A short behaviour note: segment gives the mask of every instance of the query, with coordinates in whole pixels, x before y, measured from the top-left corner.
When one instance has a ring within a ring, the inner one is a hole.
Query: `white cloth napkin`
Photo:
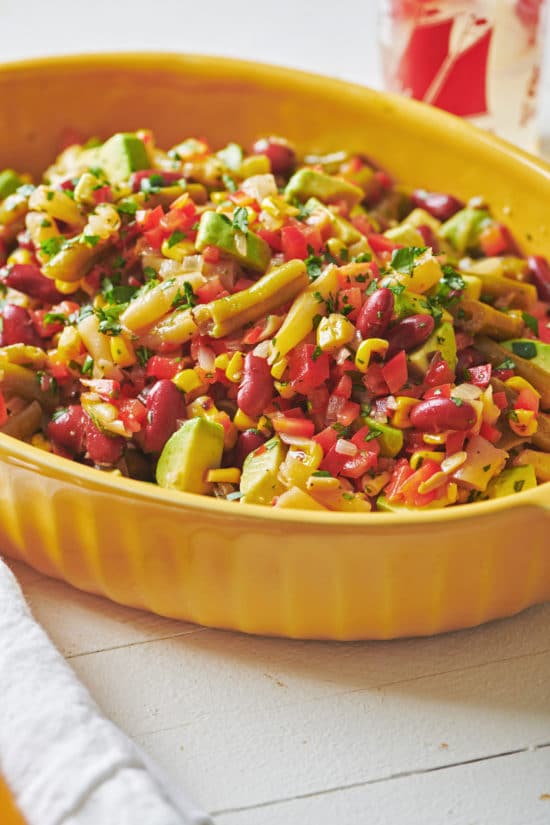
[[[114,724],[104,717],[88,693],[31,615],[14,576],[0,559],[0,769],[29,825],[213,825],[211,818],[200,811],[174,787],[169,787],[157,768]]]

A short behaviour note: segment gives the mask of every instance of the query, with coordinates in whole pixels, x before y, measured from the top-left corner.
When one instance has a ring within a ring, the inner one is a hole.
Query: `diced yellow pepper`
[[[292,487],[278,497],[275,506],[279,508],[313,510],[325,510],[327,509],[306,492],[298,487]]]
[[[239,407],[234,415],[233,422],[234,424],[239,431],[243,431],[249,429],[253,429],[258,427],[258,421],[246,415]]]
[[[395,400],[396,402],[396,407],[391,420],[392,425],[400,429],[404,429],[412,426],[410,420],[410,411],[419,403],[418,399],[406,396],[397,396]]]
[[[323,449],[318,443],[309,439],[303,439],[301,443],[292,444],[289,449],[287,454],[279,469],[279,477],[285,486],[290,487],[296,486],[304,489],[308,479],[318,468],[323,458]]]
[[[261,432],[266,435],[270,435],[273,429],[270,421],[267,417],[262,415],[258,420],[257,429]]]
[[[7,265],[18,264],[27,264],[32,263],[33,257],[29,249],[22,248],[17,248],[11,253],[7,259]]]
[[[422,437],[424,442],[427,444],[433,444],[438,445],[445,444],[448,436],[448,431],[440,433],[424,433]]]
[[[82,343],[80,335],[76,327],[72,326],[65,326],[60,335],[57,344],[57,355],[61,362],[67,363],[78,358],[81,353]]]
[[[271,374],[274,379],[279,380],[281,379],[288,365],[288,358],[281,358],[274,363],[271,368]]]
[[[517,409],[511,411],[508,416],[508,423],[511,429],[518,435],[524,437],[528,437],[536,433],[538,429],[538,423],[535,411],[524,409]]]
[[[184,369],[177,373],[172,380],[180,390],[181,390],[185,393],[189,393],[198,388],[202,385],[202,380],[194,369]]]
[[[241,469],[234,467],[213,469],[208,471],[206,479],[208,483],[223,483],[238,484],[241,476]]]
[[[296,392],[292,387],[289,382],[282,382],[275,380],[274,383],[274,387],[280,396],[285,399],[289,399],[295,396]]]
[[[137,363],[137,358],[134,348],[130,341],[126,340],[123,336],[119,335],[110,337],[110,349],[112,358],[114,363],[121,367],[127,367]]]
[[[178,261],[182,261],[185,257],[194,253],[195,251],[195,246],[193,242],[182,240],[179,242],[170,245],[170,239],[167,239],[162,242],[161,249],[161,253],[166,257]]]
[[[244,361],[244,356],[242,352],[236,350],[233,354],[228,363],[225,373],[226,378],[233,383],[239,383],[243,375]]]
[[[307,480],[306,485],[306,489],[314,493],[317,492],[336,491],[340,486],[338,479],[332,476],[317,476],[312,474]]]
[[[387,350],[389,346],[389,342],[387,340],[379,338],[370,338],[361,342],[357,350],[355,358],[355,367],[361,372],[366,372],[373,352],[383,355]]]
[[[445,457],[445,453],[425,450],[417,450],[412,455],[410,459],[410,465],[413,470],[417,470],[425,460],[431,460],[441,464]]]
[[[81,287],[81,281],[76,281],[70,282],[57,279],[54,282],[57,290],[63,294],[72,294],[78,291]]]
[[[541,398],[541,395],[530,382],[520,376],[514,376],[509,378],[504,382],[506,387],[511,389],[519,393],[523,389],[527,389],[534,393],[538,398]]]
[[[339,313],[332,313],[327,317],[323,317],[320,322],[317,328],[317,345],[324,351],[331,351],[339,348],[350,342],[353,338],[355,334],[355,327],[345,316]]]

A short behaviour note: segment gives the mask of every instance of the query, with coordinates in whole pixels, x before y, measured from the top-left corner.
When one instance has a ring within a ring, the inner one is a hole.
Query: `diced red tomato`
[[[521,409],[530,410],[536,413],[538,413],[540,405],[540,397],[534,392],[527,388],[522,388],[519,392],[513,404],[513,409]]]
[[[232,289],[232,293],[236,293],[248,288],[256,282],[248,278],[240,277],[235,283]]]
[[[61,332],[64,326],[63,322],[57,321],[44,322],[45,316],[51,311],[43,309],[36,310],[30,310],[30,313],[33,325],[36,331],[40,337],[46,339],[57,333]]]
[[[358,214],[353,217],[351,222],[357,230],[366,236],[373,233],[374,228],[371,222],[366,214]]]
[[[495,427],[487,422],[483,421],[481,425],[479,435],[494,444],[497,443],[501,436],[501,432]]]
[[[370,232],[367,236],[368,242],[370,246],[375,253],[388,252],[392,252],[396,249],[402,248],[403,244],[396,243],[383,235],[378,233]]]
[[[345,454],[336,451],[336,447],[334,444],[325,455],[320,465],[320,469],[328,472],[335,476],[339,475],[342,469],[350,457]]]
[[[403,483],[414,474],[414,472],[407,459],[403,458],[396,461],[390,480],[384,489],[384,493],[389,502],[398,500],[398,498],[400,489]]]
[[[151,247],[156,250],[160,250],[163,242],[166,236],[165,230],[162,227],[158,226],[144,232],[143,236],[147,244]]]
[[[446,454],[451,455],[462,450],[466,439],[466,433],[463,431],[453,431],[448,434],[445,445]]]
[[[440,397],[446,398],[450,398],[451,394],[452,388],[450,383],[438,385],[427,390],[423,394],[423,398],[427,400]]]
[[[272,418],[273,429],[278,433],[283,433],[288,435],[307,438],[311,438],[314,433],[314,422],[305,418],[296,418],[281,416],[282,417]]]
[[[334,395],[342,397],[348,400],[351,396],[353,386],[351,377],[347,374],[344,374],[339,380],[336,386],[333,391]]]
[[[503,226],[495,221],[484,228],[479,237],[479,241],[481,249],[485,255],[489,257],[499,255],[508,250],[508,238]]]
[[[325,456],[335,444],[338,438],[338,434],[331,424],[312,437],[315,442],[319,443],[322,448]]]
[[[361,409],[359,404],[350,400],[342,399],[343,403],[337,413],[337,422],[344,426],[349,426],[358,418]]]
[[[93,379],[89,380],[86,380],[85,385],[90,391],[98,394],[103,401],[111,401],[119,397],[120,393],[120,382],[112,379]]]
[[[361,289],[357,286],[353,287],[343,288],[340,294],[339,304],[346,312],[347,319],[354,323],[356,319],[363,302],[363,297]]]
[[[140,431],[145,421],[146,415],[146,406],[136,398],[122,398],[117,404],[119,411],[119,416],[127,431],[132,432],[136,432]]]
[[[436,352],[433,357],[429,365],[424,378],[424,382],[426,386],[435,386],[453,382],[455,378],[455,374],[448,363],[439,352]]]
[[[391,393],[396,393],[407,382],[408,378],[407,358],[404,350],[401,350],[382,367],[382,375]]]
[[[273,250],[277,252],[283,252],[282,245],[281,232],[261,228],[257,230],[257,234],[265,240],[271,248]]]
[[[378,455],[380,451],[380,445],[377,438],[369,438],[371,431],[368,426],[363,426],[354,434],[351,440],[360,450],[370,452]]]
[[[218,247],[209,245],[204,248],[202,253],[204,261],[208,263],[216,263],[220,261],[221,253]]]
[[[164,356],[155,355],[151,357],[147,363],[146,372],[147,377],[154,377],[158,379],[172,379],[181,369],[181,360],[182,359]]]
[[[492,365],[489,363],[483,365],[473,366],[468,368],[467,372],[470,382],[475,385],[482,388],[486,388],[490,382],[492,371]]]
[[[493,375],[497,378],[504,382],[515,375],[514,369],[493,369]]]
[[[397,493],[405,504],[419,507],[424,506],[430,503],[438,496],[438,489],[425,493],[420,493],[418,489],[421,484],[440,471],[440,465],[434,461],[429,459],[424,461],[420,468],[417,470],[402,483]]]
[[[508,403],[505,391],[501,391],[499,392],[493,392],[493,400],[496,406],[501,410],[508,408]]]
[[[53,378],[60,383],[61,383],[73,377],[67,365],[63,363],[52,363],[49,370]]]
[[[173,208],[161,217],[160,224],[169,234],[176,230],[185,231],[191,230],[197,219],[197,212],[194,202],[190,201],[182,207]]]
[[[286,261],[298,258],[305,259],[309,256],[312,248],[314,254],[318,254],[323,244],[321,233],[317,227],[299,223],[295,223],[282,228],[281,233],[281,239],[282,251]]]
[[[301,344],[292,350],[289,357],[289,370],[290,384],[295,391],[306,395],[310,390],[323,384],[329,378],[329,358],[326,352],[318,354],[313,344]]]
[[[369,451],[359,450],[356,455],[348,459],[342,468],[340,474],[345,477],[355,479],[359,478],[374,467],[377,462],[377,455],[374,453]]]
[[[222,284],[218,276],[214,276],[207,281],[200,287],[195,290],[195,293],[199,299],[199,303],[207,303],[218,298],[223,297],[229,294]]]
[[[388,395],[388,388],[382,372],[382,365],[373,362],[368,368],[362,380],[366,388],[375,396]]]
[[[3,426],[6,422],[8,418],[7,410],[4,397],[2,392],[0,390],[0,426]]]
[[[158,206],[153,209],[140,210],[136,212],[136,223],[141,230],[145,232],[153,229],[159,226],[161,220],[164,215],[164,209],[160,206]]]

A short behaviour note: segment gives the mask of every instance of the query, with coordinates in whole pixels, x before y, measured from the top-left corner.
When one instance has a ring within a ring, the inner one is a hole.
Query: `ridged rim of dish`
[[[550,481],[517,495],[441,509],[409,511],[405,513],[348,513],[279,509],[244,503],[238,504],[205,496],[160,488],[152,483],[108,475],[99,470],[40,450],[27,443],[0,433],[0,457],[12,458],[39,470],[45,476],[61,476],[66,480],[137,499],[146,499],[173,507],[244,517],[248,520],[307,525],[314,520],[317,525],[354,528],[371,526],[377,530],[384,525],[404,528],[409,524],[446,523],[487,516],[513,508],[535,506],[550,511]],[[144,52],[126,51],[117,53],[99,53],[69,54],[32,58],[0,63],[0,75],[11,72],[28,73],[48,68],[73,66],[95,68],[121,67],[138,71],[149,65],[179,74],[178,66],[192,74],[238,77],[254,82],[268,81],[271,85],[282,86],[300,81],[301,86],[331,91],[337,95],[342,92],[381,101],[388,100],[409,120],[417,124],[420,114],[424,127],[429,121],[430,127],[469,144],[474,136],[477,142],[538,174],[550,184],[550,164],[487,132],[453,115],[421,102],[332,77],[283,66],[220,56],[166,52]]]

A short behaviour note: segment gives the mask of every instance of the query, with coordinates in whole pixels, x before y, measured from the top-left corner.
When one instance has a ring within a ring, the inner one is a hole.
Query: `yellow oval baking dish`
[[[256,633],[302,638],[363,639],[432,634],[473,625],[513,613],[550,598],[550,484],[506,498],[444,510],[406,514],[353,514],[288,511],[243,505],[160,489],[153,485],[112,477],[0,435],[0,549],[45,573],[124,604],[207,625]],[[344,147],[368,153],[406,185],[453,192],[463,199],[483,193],[497,216],[509,225],[525,250],[550,255],[550,166],[443,113],[419,104],[338,81],[279,68],[219,58],[162,54],[123,54],[35,60],[0,66],[0,164],[39,173],[55,155],[61,130],[68,127],[104,137],[114,132],[152,126],[160,145],[169,145],[184,134],[204,135],[216,146],[230,139],[246,144],[262,134],[284,134],[300,148],[325,152]]]

